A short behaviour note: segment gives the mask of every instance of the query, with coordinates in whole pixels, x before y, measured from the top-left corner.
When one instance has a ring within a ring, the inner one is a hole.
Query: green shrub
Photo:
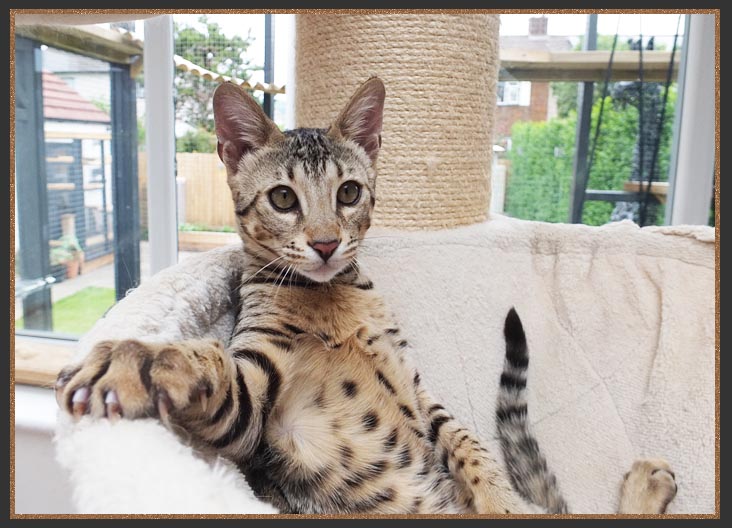
[[[509,154],[511,168],[507,183],[505,210],[507,214],[518,218],[551,222],[566,222],[569,203],[569,189],[571,182],[574,139],[575,119],[565,119],[554,119],[547,122],[520,122],[513,125],[512,132],[512,148]]]
[[[577,115],[571,110],[566,118],[554,118],[547,122],[517,122],[512,129],[512,150],[507,154],[511,162],[511,167],[507,182],[505,209],[507,215],[523,219],[553,222],[567,222],[569,218],[569,196],[571,191]],[[638,130],[638,110],[632,105],[618,106],[608,97],[605,104],[600,134],[588,183],[588,189],[601,190],[621,190],[632,174],[634,152]],[[667,180],[676,93],[672,88],[669,94],[663,133],[658,155],[656,175],[662,181]],[[589,225],[601,225],[609,222],[614,203],[587,200],[584,205],[582,222]],[[591,142],[599,114],[600,101],[596,101],[592,111]],[[663,210],[661,206],[656,222],[663,223]],[[650,161],[651,153],[646,151],[645,155]]]
[[[215,134],[211,133],[204,129],[200,128],[195,130],[190,130],[176,140],[176,152],[195,152],[212,153],[216,151],[217,142]]]
[[[218,232],[235,233],[236,231],[233,227],[229,226],[210,226],[205,224],[189,223],[180,223],[178,229],[179,231],[184,232],[202,231],[209,232]]]

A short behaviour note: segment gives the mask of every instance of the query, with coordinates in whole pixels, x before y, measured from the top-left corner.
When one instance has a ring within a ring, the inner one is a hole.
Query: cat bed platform
[[[714,513],[715,506],[715,230],[708,227],[638,227],[628,221],[599,227],[547,224],[498,217],[476,225],[432,232],[370,231],[358,259],[397,316],[426,386],[465,426],[474,430],[495,453],[494,410],[504,351],[502,327],[507,310],[515,305],[526,330],[531,359],[528,374],[529,418],[535,435],[573,513],[613,513],[617,507],[621,479],[635,458],[651,456],[669,460],[680,488],[667,513]],[[75,506],[80,513],[275,513],[274,509],[254,498],[243,477],[227,461],[204,459],[154,420],[107,422],[84,419],[75,424],[60,413],[56,442],[58,460],[70,471]],[[84,357],[98,340],[124,338],[160,341],[212,336],[226,341],[234,323],[231,293],[236,290],[244,255],[239,244],[200,253],[152,277],[115,306],[79,343],[76,359]]]

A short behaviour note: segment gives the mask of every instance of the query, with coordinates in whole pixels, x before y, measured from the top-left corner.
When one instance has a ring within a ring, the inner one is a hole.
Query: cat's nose
[[[340,241],[336,240],[332,240],[328,241],[314,241],[310,243],[310,246],[320,255],[324,262],[327,262],[339,245]]]

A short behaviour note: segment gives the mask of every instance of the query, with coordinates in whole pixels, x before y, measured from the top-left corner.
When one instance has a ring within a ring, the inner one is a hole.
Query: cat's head
[[[368,229],[375,202],[375,164],[380,145],[385,90],[382,81],[375,77],[364,82],[328,129],[299,129],[283,132],[269,119],[255,100],[237,85],[230,83],[221,84],[214,93],[213,104],[219,155],[226,168],[238,220],[238,229],[247,250],[269,261],[276,259],[278,264],[291,265],[302,275],[317,282],[327,282],[352,263],[360,240]]]

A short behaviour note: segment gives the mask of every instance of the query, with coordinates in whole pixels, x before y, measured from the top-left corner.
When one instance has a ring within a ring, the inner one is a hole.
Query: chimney
[[[547,35],[548,19],[545,15],[540,17],[533,17],[529,19],[529,37],[541,37]]]

